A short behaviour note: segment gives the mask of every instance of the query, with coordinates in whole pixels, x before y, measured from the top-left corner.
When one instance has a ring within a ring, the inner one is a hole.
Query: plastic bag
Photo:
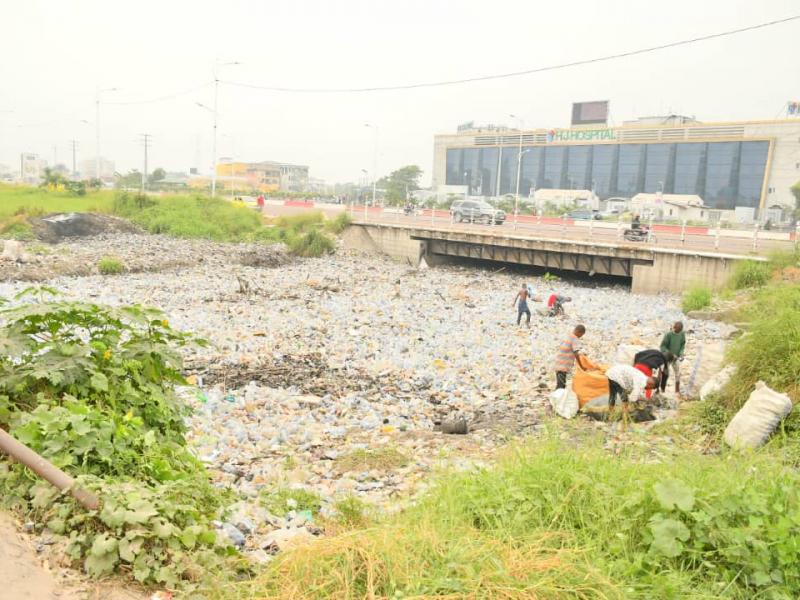
[[[700,389],[700,400],[706,400],[708,396],[709,396],[718,392],[729,382],[736,369],[735,365],[729,365],[707,380]]]
[[[578,413],[578,399],[573,391],[561,388],[556,390],[550,394],[550,402],[556,414],[566,419],[571,419]]]
[[[786,394],[782,394],[771,389],[763,382],[759,381],[747,401],[729,423],[724,433],[723,439],[730,447],[751,448],[756,448],[764,444],[783,418],[787,416],[792,410],[792,401]]]

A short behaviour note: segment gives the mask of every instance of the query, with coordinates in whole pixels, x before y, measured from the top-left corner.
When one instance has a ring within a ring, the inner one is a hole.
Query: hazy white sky
[[[59,162],[71,163],[70,139],[79,140],[78,161],[95,156],[95,88],[119,87],[121,91],[104,94],[101,109],[101,154],[115,160],[118,172],[142,167],[141,132],[154,135],[149,165],[184,171],[194,165],[206,171],[211,163],[211,115],[195,103],[213,104],[212,67],[215,61],[240,61],[241,65],[221,68],[219,79],[265,85],[304,87],[364,87],[440,80],[514,71],[615,53],[800,14],[798,0],[673,0],[669,2],[609,0],[332,0],[242,1],[0,0],[0,164],[17,165],[20,151],[35,151],[51,162],[56,151]],[[528,127],[568,127],[571,101],[610,99],[613,121],[669,111],[693,115],[703,120],[774,119],[786,101],[800,99],[800,70],[796,63],[796,41],[800,35],[800,20],[766,29],[631,58],[523,77],[440,88],[360,94],[288,94],[219,85],[219,154],[245,160],[277,160],[311,165],[311,175],[331,181],[357,180],[362,168],[372,170],[373,136],[365,121],[379,125],[379,173],[384,173],[409,163],[419,164],[430,178],[433,134],[452,131],[463,121],[512,123],[508,113],[523,115]],[[159,102],[116,105],[167,96],[206,84],[202,89]]]

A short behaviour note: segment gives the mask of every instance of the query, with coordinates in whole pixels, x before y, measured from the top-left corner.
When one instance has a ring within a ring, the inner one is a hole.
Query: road
[[[777,250],[791,251],[795,243],[788,240],[764,239],[770,232],[760,232],[754,244],[752,232],[747,232],[748,237],[727,237],[723,229],[718,241],[713,233],[693,233],[690,227],[682,237],[679,227],[670,228],[672,231],[656,230],[654,242],[630,242],[621,238],[621,230],[609,227],[609,223],[594,222],[590,228],[589,222],[563,222],[559,219],[543,219],[542,223],[529,216],[515,225],[510,221],[502,225],[489,225],[465,223],[452,223],[448,214],[438,210],[432,217],[429,213],[412,216],[389,210],[380,211],[357,209],[350,211],[355,223],[393,224],[411,226],[486,232],[498,235],[511,235],[535,238],[552,238],[613,243],[669,249],[678,249],[744,255],[765,255]],[[341,212],[345,207],[307,207],[266,205],[264,214],[275,216],[297,214],[311,210],[321,210],[331,217]]]

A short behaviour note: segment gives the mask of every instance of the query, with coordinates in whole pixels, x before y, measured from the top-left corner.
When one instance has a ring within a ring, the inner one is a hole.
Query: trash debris
[[[700,400],[704,401],[710,396],[719,392],[725,387],[732,377],[736,370],[736,365],[729,365],[723,369],[704,383],[700,390]]]
[[[777,392],[768,387],[763,381],[759,381],[743,406],[732,419],[726,428],[723,437],[724,441],[730,446],[736,448],[756,448],[764,444],[779,424],[792,410],[792,402],[788,395]]]
[[[563,418],[568,419],[575,417],[579,408],[578,399],[573,390],[562,388],[552,392],[549,397],[550,403],[555,413]]]

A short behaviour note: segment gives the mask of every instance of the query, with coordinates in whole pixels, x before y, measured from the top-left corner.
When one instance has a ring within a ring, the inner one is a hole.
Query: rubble
[[[198,333],[211,343],[185,355],[190,384],[179,392],[194,409],[188,439],[196,455],[207,464],[217,485],[233,487],[242,500],[220,527],[253,558],[263,562],[287,534],[268,536],[277,530],[319,531],[313,523],[296,521],[301,513],[287,506],[284,514],[270,514],[263,508],[262,495],[277,488],[303,489],[320,497],[320,515],[336,517],[336,500],[353,495],[379,510],[393,511],[422,491],[429,473],[443,466],[466,470],[483,463],[511,437],[537,434],[553,416],[548,397],[555,384],[553,357],[562,338],[579,322],[588,328],[581,342],[586,355],[601,364],[611,364],[619,345],[655,347],[673,321],[683,319],[688,333],[686,360],[691,365],[703,347],[721,342],[730,332],[727,324],[683,318],[676,297],[637,297],[620,287],[545,281],[522,274],[463,267],[416,269],[381,258],[342,254],[285,263],[281,269],[242,265],[239,256],[252,265],[251,246],[173,240],[159,236],[117,235],[55,245],[56,255],[92,264],[101,255],[117,255],[131,271],[111,279],[97,275],[53,277],[48,283],[69,298],[108,304],[139,303],[162,308],[173,327]],[[573,297],[563,318],[533,317],[530,329],[517,327],[510,301],[514,291],[527,280],[546,297],[553,291]],[[394,452],[406,460],[376,462],[354,470],[339,468],[347,457],[364,450]],[[0,282],[0,296],[11,298],[26,282]],[[135,265],[159,260],[166,270],[137,273]],[[447,422],[464,423],[465,435],[443,434]]]

